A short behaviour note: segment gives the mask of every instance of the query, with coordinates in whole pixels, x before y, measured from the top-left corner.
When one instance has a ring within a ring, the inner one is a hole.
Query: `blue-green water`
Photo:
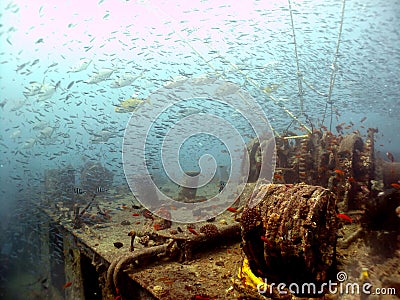
[[[33,1],[1,1],[0,29],[1,153],[0,215],[2,232],[9,232],[9,225],[25,212],[17,203],[24,200],[39,200],[43,190],[44,170],[72,167],[78,170],[88,161],[99,162],[113,173],[113,186],[125,185],[122,158],[123,135],[131,113],[116,113],[120,101],[132,98],[145,99],[159,88],[187,78],[216,78],[232,82],[251,95],[262,108],[275,132],[280,133],[287,129],[302,135],[301,124],[334,128],[338,123],[356,124],[347,131],[359,130],[363,134],[368,127],[378,127],[376,150],[381,152],[392,151],[396,160],[400,160],[400,91],[399,71],[400,67],[400,1],[345,1],[343,25],[335,66],[334,60],[337,49],[342,7],[342,1],[292,1],[292,9],[297,51],[296,56],[288,1],[242,1],[238,4],[221,1],[103,1],[52,3]],[[180,157],[184,169],[196,169],[199,157],[206,152],[212,154],[220,165],[230,166],[224,146],[211,138],[196,136],[182,146]],[[177,119],[199,112],[192,107],[171,109]],[[243,119],[226,109],[230,122],[239,128],[243,128]],[[162,134],[167,127],[156,130],[166,115],[155,121],[155,139],[148,142],[157,144],[157,134]],[[223,110],[206,101],[200,109],[210,113]],[[159,168],[161,159],[150,151],[149,163]],[[328,94],[332,86],[332,93],[328,104]],[[250,130],[244,140],[251,139]],[[299,94],[299,79],[303,90]],[[299,118],[294,123],[291,114]]]

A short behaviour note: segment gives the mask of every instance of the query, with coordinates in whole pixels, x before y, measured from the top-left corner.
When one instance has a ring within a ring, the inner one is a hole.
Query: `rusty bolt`
[[[130,251],[134,251],[134,247],[133,245],[136,234],[137,233],[133,230],[132,230],[128,233],[128,237],[129,236],[131,237],[130,250]]]

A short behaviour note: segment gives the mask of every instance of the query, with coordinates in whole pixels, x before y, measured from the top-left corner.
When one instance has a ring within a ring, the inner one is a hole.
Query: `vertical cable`
[[[301,79],[302,75],[300,70],[299,63],[298,55],[296,38],[294,25],[292,9],[290,0],[288,0],[289,9],[290,13],[291,24],[293,37],[294,43],[294,48],[296,61],[297,71],[298,92],[298,93],[300,101],[300,110],[302,115],[304,112],[304,105],[303,94],[304,92],[302,86],[302,81]]]
[[[341,18],[340,25],[337,42],[336,50],[332,64],[332,69],[330,79],[330,83],[327,102],[326,103],[324,114],[322,121],[323,124],[328,105],[330,105],[330,123],[329,130],[331,131],[332,127],[333,115],[333,102],[331,98],[335,81],[336,75],[337,65],[337,61],[339,50],[343,25],[345,6],[345,0],[343,0],[342,3]]]

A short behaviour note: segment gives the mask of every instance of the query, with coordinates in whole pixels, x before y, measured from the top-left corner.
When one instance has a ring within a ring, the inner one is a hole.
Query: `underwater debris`
[[[153,292],[158,296],[156,297],[160,297],[161,299],[165,297],[166,296],[168,292],[161,286],[157,285],[156,284],[153,288]]]
[[[374,135],[377,129],[369,128],[367,132],[367,136],[364,140],[359,133],[353,133],[346,135],[335,135],[324,127],[320,130],[314,130],[311,134],[300,136],[288,131],[286,136],[276,137],[276,162],[275,173],[271,175],[274,183],[298,183],[302,182],[313,185],[323,186],[334,192],[339,202],[338,207],[341,211],[356,210],[361,210],[366,208],[368,202],[375,196],[371,191],[372,180],[382,180],[385,186],[397,181],[398,174],[400,174],[400,165],[383,161],[381,165],[376,164],[374,157]],[[247,150],[250,162],[250,168],[248,178],[248,183],[256,182],[259,176],[261,150],[259,139],[253,139],[248,143]]]
[[[101,209],[99,204],[98,203],[96,204],[97,212],[96,214],[91,214],[87,212],[92,206],[95,201],[97,194],[93,193],[90,200],[84,208],[80,211],[80,209],[79,205],[75,203],[73,207],[74,212],[74,216],[72,224],[74,229],[81,228],[85,223],[90,224],[109,221],[112,218],[109,210],[105,210]]]
[[[171,214],[169,210],[163,207],[161,207],[155,212],[159,217],[152,216],[155,218],[153,218],[154,222],[153,227],[156,231],[170,228],[172,225],[172,221],[170,221],[171,217]]]
[[[130,245],[130,249],[128,250],[133,251],[134,251],[134,241],[136,236],[136,232],[133,230],[131,230],[128,234],[128,236],[132,237],[131,238]]]
[[[147,219],[154,220],[155,218],[154,216],[149,210],[145,209],[142,211],[143,218],[144,217]]]
[[[120,224],[124,226],[128,226],[131,225],[131,222],[127,220],[123,220]]]
[[[364,230],[362,229],[364,228],[359,228],[344,240],[339,243],[338,246],[339,247],[343,249],[345,249],[349,247],[356,239],[360,237]]]
[[[123,243],[119,242],[115,242],[113,243],[114,247],[117,247],[115,248],[119,249],[123,247]]]
[[[258,193],[263,195],[261,202],[252,208],[246,207],[243,212],[241,219],[242,231],[243,249],[253,273],[257,276],[270,279],[274,282],[315,282],[317,285],[326,281],[335,261],[337,232],[336,201],[334,194],[322,187],[303,184],[296,184],[289,186],[280,184],[260,185]]]
[[[160,218],[157,222],[156,220],[155,223],[153,225],[154,230],[159,231],[157,230],[162,230],[170,228],[172,223],[171,221]]]
[[[146,247],[150,246],[148,245],[150,240],[150,239],[149,235],[144,235],[139,238],[139,243]]]
[[[114,259],[111,263],[107,271],[106,286],[111,291],[121,291],[122,281],[122,275],[126,273],[123,271],[132,266],[139,266],[137,265],[142,264],[147,260],[153,260],[157,257],[158,258],[170,255],[169,251],[176,249],[167,244],[162,245],[149,248],[141,249],[132,253],[130,252]]]
[[[199,228],[200,233],[202,233],[209,237],[214,237],[218,235],[219,231],[217,226],[213,224],[206,224]]]

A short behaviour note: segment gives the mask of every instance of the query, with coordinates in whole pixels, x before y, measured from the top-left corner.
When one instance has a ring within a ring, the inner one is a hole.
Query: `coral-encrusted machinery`
[[[336,203],[334,195],[325,188],[303,184],[298,184],[289,186],[281,184],[265,185],[259,187],[259,193],[263,193],[263,201],[253,207],[246,207],[241,217],[243,243],[243,248],[249,261],[250,266],[255,269],[256,275],[269,278],[275,281],[280,280],[295,282],[326,281],[328,272],[335,258],[336,235],[337,231]]]
[[[240,280],[236,284],[236,288],[245,292],[253,299],[264,299],[256,290],[263,291],[264,296],[283,299],[291,298],[293,294],[288,290],[283,294],[263,281],[263,277],[273,282],[285,283],[287,288],[292,283],[313,283],[318,287],[331,278],[336,267],[336,247],[341,226],[339,220],[358,223],[357,229],[347,237],[340,240],[340,248],[346,248],[363,232],[363,226],[373,228],[372,220],[381,213],[388,222],[378,222],[389,230],[395,229],[397,223],[395,209],[400,203],[399,195],[396,189],[400,178],[400,164],[375,159],[374,153],[374,135],[378,130],[369,128],[365,142],[357,132],[344,136],[336,136],[326,130],[303,136],[276,137],[276,168],[272,184],[262,184],[247,200],[250,205],[246,206],[241,217],[242,239],[243,249],[246,256],[238,273]],[[259,141],[253,140],[248,146],[251,165],[248,182],[256,182],[263,156]],[[317,294],[297,293],[299,295],[315,297]],[[256,203],[252,208],[251,203]]]
[[[61,202],[51,206],[49,197],[44,197],[40,209],[44,220],[39,224],[47,224],[49,243],[56,241],[58,246],[53,250],[60,259],[40,262],[50,266],[48,273],[52,275],[47,299],[58,299],[53,295],[60,295],[70,299],[237,299],[289,298],[303,295],[290,293],[282,295],[262,282],[265,277],[274,282],[313,282],[320,285],[332,278],[336,269],[336,251],[348,248],[375,216],[384,215],[385,222],[396,224],[395,208],[400,205],[399,192],[390,186],[400,180],[400,163],[377,161],[374,156],[374,129],[370,129],[365,139],[356,133],[336,136],[327,131],[316,131],[312,134],[297,137],[285,136],[275,138],[276,150],[276,168],[271,185],[256,184],[260,167],[262,154],[257,139],[247,144],[250,160],[250,171],[247,184],[237,201],[222,214],[203,222],[194,224],[182,224],[165,220],[154,215],[138,203],[126,188],[116,189],[105,195],[78,195],[75,207],[69,202]],[[177,195],[186,201],[196,196],[196,190],[182,188]],[[343,220],[338,219],[338,213],[352,220],[351,230],[344,232]],[[56,181],[50,179],[55,175],[49,173],[46,182],[48,188],[57,189]],[[96,186],[100,183],[89,177],[84,183],[87,190]],[[245,204],[252,197],[260,197],[253,208]],[[42,253],[49,253],[49,247],[43,241],[38,249]],[[86,166],[84,172],[95,169],[102,173],[101,168],[95,164]],[[68,170],[69,186],[73,185],[74,178]],[[256,289],[261,287],[267,291],[262,295]],[[67,288],[62,288],[66,281],[73,283]],[[85,207],[79,214],[76,205]],[[267,150],[274,144],[267,140]]]
[[[258,190],[258,195],[263,199],[253,207],[246,207],[241,216],[243,248],[247,258],[238,276],[251,282],[250,287],[259,288],[263,281],[259,279],[251,280],[251,278],[268,278],[268,282],[279,282],[288,285],[294,282],[298,284],[309,283],[315,283],[320,291],[320,285],[328,280],[336,258],[336,247],[338,223],[336,213],[336,200],[334,194],[322,187],[303,184],[288,185],[282,184],[264,184]],[[272,297],[279,292],[270,287],[266,290],[268,296]],[[287,291],[286,295],[291,294]]]
[[[374,158],[374,135],[378,130],[369,128],[365,142],[357,132],[345,136],[335,135],[328,131],[316,131],[312,134],[295,138],[289,136],[276,138],[276,145],[277,151],[276,166],[273,183],[305,183],[325,187],[332,191],[340,202],[340,207],[342,211],[365,209],[366,200],[374,197],[395,179],[400,177],[400,171],[396,164],[385,162],[377,164]],[[252,167],[249,176],[249,182],[254,182],[258,177],[259,168],[256,167],[261,157],[258,143],[253,141],[249,145],[248,150]],[[387,170],[389,165],[393,168],[391,174],[382,170]]]

